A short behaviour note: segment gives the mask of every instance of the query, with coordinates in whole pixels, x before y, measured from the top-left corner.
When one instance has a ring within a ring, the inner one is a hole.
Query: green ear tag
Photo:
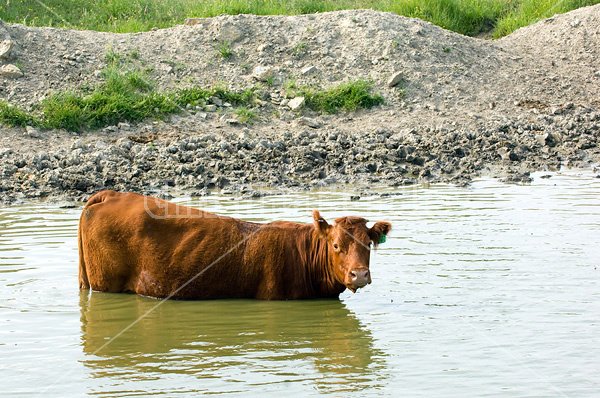
[[[386,235],[384,234],[383,233],[380,237],[380,239],[378,243],[381,244],[386,242]]]

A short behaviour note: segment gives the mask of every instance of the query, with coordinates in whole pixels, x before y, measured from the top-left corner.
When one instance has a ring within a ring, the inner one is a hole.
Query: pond
[[[338,300],[272,302],[247,300],[196,301],[162,301],[129,294],[79,293],[77,277],[78,264],[76,231],[80,208],[67,209],[41,202],[0,208],[0,390],[5,397],[60,396],[197,396],[203,393],[221,393],[231,396],[333,395],[382,396],[552,396],[597,397],[600,390],[600,181],[591,170],[564,170],[547,179],[536,173],[532,185],[506,185],[490,179],[477,180],[468,189],[445,185],[384,189],[353,202],[349,197],[358,191],[311,191],[248,200],[222,195],[191,199],[185,196],[174,201],[253,221],[287,220],[310,223],[313,207],[329,220],[348,213],[393,223],[393,232],[371,257],[373,283],[357,293],[344,292]]]

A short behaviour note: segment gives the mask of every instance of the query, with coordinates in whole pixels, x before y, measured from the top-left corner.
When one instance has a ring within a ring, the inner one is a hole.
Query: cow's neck
[[[336,277],[329,260],[330,255],[329,250],[329,246],[325,238],[317,237],[314,233],[314,226],[309,232],[308,240],[309,254],[306,259],[307,283],[309,287],[313,290],[318,297],[338,297],[340,293],[345,290],[345,286],[337,281]]]

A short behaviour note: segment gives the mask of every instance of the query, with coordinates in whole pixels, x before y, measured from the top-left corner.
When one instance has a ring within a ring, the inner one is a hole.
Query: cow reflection
[[[86,355],[85,363],[96,378],[121,378],[130,371],[139,379],[144,379],[144,374],[153,379],[176,373],[204,379],[225,377],[229,383],[251,384],[259,374],[261,381],[288,381],[314,379],[318,390],[354,390],[378,385],[378,371],[384,366],[377,360],[383,356],[374,349],[371,335],[344,304],[337,300],[270,302],[248,300],[212,301],[160,301],[138,296],[95,292],[92,296],[83,291],[80,298],[83,350]]]

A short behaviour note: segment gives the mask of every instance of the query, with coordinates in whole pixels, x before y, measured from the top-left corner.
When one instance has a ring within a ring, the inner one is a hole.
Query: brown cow
[[[353,216],[338,218],[332,226],[322,218],[317,210],[313,211],[314,224],[306,225],[282,221],[263,224],[243,221],[137,194],[102,191],[91,197],[84,207],[79,223],[79,288],[110,292],[133,292],[143,295],[162,298],[191,299],[241,298],[280,299],[336,298],[347,288],[353,292],[371,282],[369,262],[371,244],[377,245],[392,228],[389,222],[377,222],[370,228],[366,227],[367,220]]]

